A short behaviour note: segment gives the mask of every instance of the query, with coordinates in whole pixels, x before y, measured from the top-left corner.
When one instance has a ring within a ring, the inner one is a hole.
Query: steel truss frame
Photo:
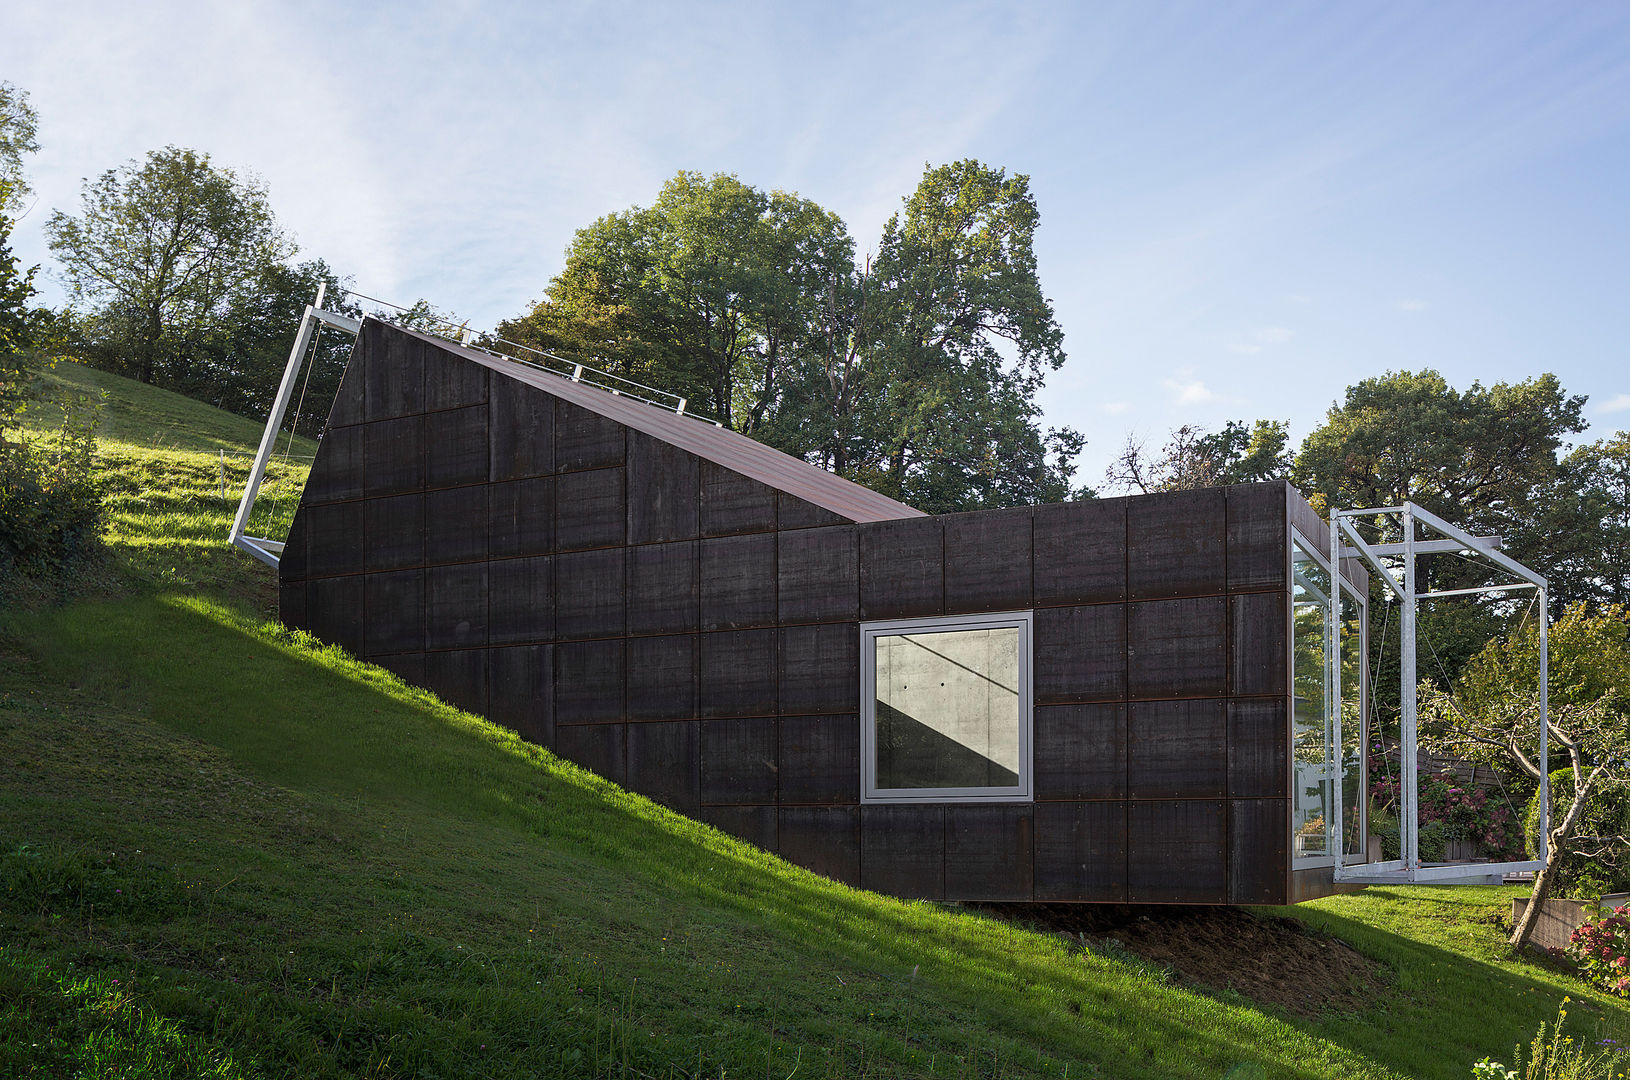
[[[1490,594],[1531,588],[1537,591],[1539,622],[1539,757],[1541,777],[1541,842],[1548,848],[1549,816],[1548,715],[1548,584],[1545,577],[1499,551],[1499,537],[1476,537],[1409,501],[1397,506],[1334,511],[1330,516],[1330,550],[1337,556],[1332,563],[1355,557],[1362,559],[1400,603],[1401,660],[1400,665],[1400,859],[1347,865],[1338,857],[1332,871],[1337,882],[1374,884],[1453,881],[1543,869],[1550,855],[1545,849],[1538,860],[1491,863],[1426,864],[1419,857],[1419,798],[1417,769],[1417,604],[1422,599]],[[1471,588],[1419,592],[1416,559],[1422,554],[1456,552],[1515,577],[1518,581]],[[1402,530],[1402,542],[1383,544],[1366,543],[1354,525],[1356,519],[1382,516],[1398,519]],[[1340,612],[1332,609],[1329,638],[1336,646],[1326,654],[1326,674],[1333,701],[1340,702]],[[1332,709],[1334,727],[1330,755],[1335,777],[1333,822],[1342,822],[1341,709]],[[1436,534],[1442,539],[1417,539],[1417,528]]]

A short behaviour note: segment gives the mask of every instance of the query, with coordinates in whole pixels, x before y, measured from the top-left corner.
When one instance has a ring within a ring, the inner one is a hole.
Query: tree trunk
[[[1549,833],[1549,850],[1551,854],[1545,865],[1536,875],[1527,908],[1514,927],[1510,940],[1511,947],[1519,952],[1525,947],[1537,922],[1543,904],[1548,899],[1554,884],[1556,871],[1564,855],[1564,846],[1578,823],[1594,784],[1602,771],[1599,765],[1590,775],[1582,780],[1576,779],[1574,799],[1562,821]]]

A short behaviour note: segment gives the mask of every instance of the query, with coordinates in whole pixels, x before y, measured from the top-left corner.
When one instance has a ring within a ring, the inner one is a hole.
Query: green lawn
[[[1516,889],[1382,888],[1288,910],[1385,964],[1388,984],[1361,1012],[1303,1020],[1178,986],[1165,973],[950,906],[900,902],[834,884],[636,797],[343,654],[267,621],[271,574],[222,545],[233,503],[215,495],[217,460],[204,451],[125,445],[106,447],[101,462],[116,496],[109,588],[66,606],[0,613],[0,1076],[1220,1077],[1246,1062],[1238,1077],[1465,1077],[1482,1054],[1505,1057],[1572,993],[1571,1029],[1579,1039],[1630,1038],[1630,1011],[1546,967],[1507,956],[1493,918]],[[300,475],[292,466],[276,480],[290,503]]]

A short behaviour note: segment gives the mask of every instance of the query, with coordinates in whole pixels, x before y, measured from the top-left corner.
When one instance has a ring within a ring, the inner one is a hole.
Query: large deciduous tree
[[[1575,449],[1562,461],[1559,473],[1524,530],[1525,545],[1540,549],[1552,596],[1564,604],[1580,600],[1594,607],[1630,604],[1630,433],[1622,432]]]
[[[38,118],[26,91],[8,82],[0,81],[0,184],[8,185],[6,191],[0,198],[0,211],[14,212],[29,191],[23,168],[23,155],[36,152],[39,148],[37,140]]]
[[[1188,424],[1173,430],[1158,456],[1150,453],[1144,444],[1130,435],[1124,448],[1107,470],[1105,480],[1110,486],[1141,493],[1182,490],[1239,483],[1261,482],[1287,477],[1292,463],[1287,449],[1288,425],[1281,421],[1256,420],[1253,424],[1229,420],[1220,431],[1210,432],[1200,425]]]
[[[258,180],[212,164],[208,155],[168,146],[86,183],[80,215],[55,210],[45,228],[49,244],[59,261],[76,300],[91,304],[82,325],[89,357],[99,365],[150,383],[168,383],[190,377],[194,368],[207,362],[209,334],[219,325],[235,294],[265,270],[293,253],[293,246],[277,225],[264,187]]]

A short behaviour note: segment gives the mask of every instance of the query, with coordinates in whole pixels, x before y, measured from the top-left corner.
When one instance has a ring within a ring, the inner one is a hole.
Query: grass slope
[[[117,592],[0,619],[0,1076],[135,1076],[1176,1077],[1267,1076],[1463,1078],[1480,1055],[1505,1056],[1571,993],[1579,1003],[1569,1021],[1581,1039],[1630,1035],[1630,1012],[1546,968],[1507,957],[1492,918],[1513,889],[1375,889],[1289,911],[1389,965],[1393,984],[1364,1011],[1306,1021],[1266,1013],[1233,994],[1207,995],[1174,984],[1165,972],[947,906],[895,901],[831,883],[634,796],[345,655],[264,620],[270,576],[245,556],[212,557],[232,507],[215,497],[217,461],[198,451],[112,446],[102,460],[121,501],[113,537]]]

